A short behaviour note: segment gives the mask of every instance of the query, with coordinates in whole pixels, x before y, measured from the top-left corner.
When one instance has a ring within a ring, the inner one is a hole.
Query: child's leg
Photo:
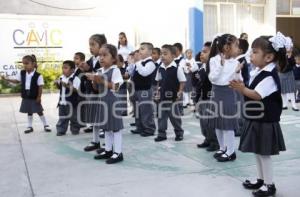
[[[114,152],[118,154],[122,153],[122,135],[121,131],[116,131],[118,132],[113,132],[112,134],[113,140]]]
[[[187,92],[183,92],[183,106],[186,106],[189,102],[189,93]]]
[[[288,93],[287,96],[289,100],[290,98],[292,106],[294,109],[298,109],[297,104],[296,106],[295,95],[294,93]]]
[[[44,115],[43,112],[39,112],[38,114],[40,118],[40,119],[42,122],[45,128],[46,125],[47,127],[48,125],[48,124]]]
[[[287,107],[288,101],[287,94],[281,94],[283,103],[283,108]]]
[[[30,128],[32,128],[33,116],[33,114],[28,113],[28,118],[27,116],[28,120],[28,124],[27,127]]]
[[[224,141],[225,145],[227,148],[226,153],[228,156],[232,155],[235,151],[235,137],[234,130],[226,130],[222,131],[224,134]]]
[[[220,150],[225,151],[226,149],[224,142],[224,134],[222,130],[216,129],[216,134],[219,145],[220,146]]]
[[[161,103],[159,104],[158,119],[158,137],[165,138],[167,137],[166,131],[168,126],[168,113],[169,109],[167,108],[166,103]]]
[[[78,121],[79,121],[78,119],[78,115],[81,116],[79,115],[81,114],[77,114],[77,109],[76,107],[72,107],[72,111],[71,112],[72,114],[70,120],[70,129],[73,135],[74,134],[79,134],[79,133],[81,126]]]
[[[58,111],[59,109],[59,119],[56,125],[57,134],[59,135],[60,134],[64,135],[67,132],[69,123],[69,118],[65,117],[68,116],[68,111],[67,106],[61,105],[60,104]]]
[[[267,156],[259,155],[260,160],[262,165],[263,179],[265,184],[269,185],[273,184],[273,170],[271,156]]]
[[[105,151],[112,151],[113,149],[114,136],[112,131],[105,131]]]
[[[167,113],[169,113],[169,117],[170,121],[174,128],[175,134],[177,136],[183,136],[184,132],[184,130],[182,128],[182,122],[180,114],[179,106],[176,102],[175,104],[171,105],[171,108],[173,105],[173,109],[172,109]]]
[[[92,142],[95,143],[99,143],[100,142],[99,133],[99,129],[95,126],[93,126],[93,138]]]
[[[263,180],[264,179],[263,176],[263,170],[261,161],[260,156],[261,155],[256,154],[255,157],[256,158],[257,170],[258,177],[256,178]]]

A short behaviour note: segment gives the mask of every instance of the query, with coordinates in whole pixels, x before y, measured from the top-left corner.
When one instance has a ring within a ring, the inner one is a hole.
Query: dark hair
[[[176,50],[174,46],[167,44],[164,45],[160,48],[165,49],[166,49],[171,52],[172,55],[176,55]]]
[[[63,62],[63,65],[67,65],[68,66],[72,69],[75,69],[75,65],[74,61],[68,60],[67,60]]]
[[[161,52],[160,48],[156,47],[152,49],[154,50],[152,51],[156,51],[160,56]]]
[[[240,38],[241,38],[246,35],[248,35],[248,34],[244,32],[240,34]]]
[[[90,40],[94,40],[95,42],[99,44],[100,47],[104,44],[108,43],[107,42],[107,40],[104,34],[95,34],[91,36],[90,39]]]
[[[33,54],[31,55],[27,55],[22,58],[24,60],[26,60],[34,64],[34,67],[37,68],[37,60],[35,55]]]
[[[100,48],[104,48],[107,49],[110,54],[111,54],[113,59],[114,59],[113,64],[116,64],[117,62],[118,54],[117,49],[114,45],[110,44],[105,44]]]
[[[126,47],[128,43],[126,34],[124,32],[120,32],[119,35],[120,36],[124,36],[125,40],[126,39],[125,43]],[[120,41],[118,41],[118,49],[120,49]]]
[[[271,40],[270,42],[269,39],[273,36],[262,36],[260,37],[255,39],[253,42],[251,47],[260,49],[266,54],[274,54],[274,57],[273,62],[277,62],[278,66],[280,72],[283,72],[285,70],[287,63],[286,50],[285,48],[281,48],[277,51],[273,48]]]
[[[204,43],[204,47],[209,47],[210,48],[212,44],[212,43],[213,42],[209,41]]]
[[[239,42],[239,47],[238,45],[239,49],[241,49],[243,54],[244,54],[248,51],[249,45],[248,41],[244,39],[241,39],[240,37]]]
[[[238,39],[233,35],[229,34],[224,34],[220,36],[219,36],[214,39],[212,44],[211,46],[211,50],[209,56],[208,61],[206,65],[207,66],[206,70],[208,74],[210,71],[210,59],[218,54],[223,52],[223,49],[225,45],[230,45],[235,41]]]
[[[143,42],[139,45],[145,45],[148,49],[152,51],[153,49],[153,44],[149,42]]]
[[[85,54],[81,52],[77,52],[76,51],[75,56],[77,56],[81,59],[79,60],[85,61]]]
[[[183,51],[183,47],[181,43],[176,43],[172,45],[175,47],[181,52]]]
[[[195,61],[200,62],[201,51],[199,52],[195,55]],[[206,47],[205,44],[204,46]]]
[[[118,61],[122,63],[124,63],[124,59],[122,55],[118,54]]]

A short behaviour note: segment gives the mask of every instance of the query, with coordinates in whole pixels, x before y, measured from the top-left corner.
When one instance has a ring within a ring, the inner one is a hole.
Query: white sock
[[[28,128],[32,127],[33,117],[32,115],[28,115]]]
[[[122,135],[121,131],[117,131],[119,132],[114,132],[113,135],[114,148],[114,152],[120,154],[118,153],[122,153]]]
[[[288,94],[281,94],[283,103],[283,107],[287,107],[288,100],[287,95]]]
[[[263,176],[264,183],[268,185],[273,184],[273,172],[271,156],[267,156],[259,155],[260,160],[261,160]]]
[[[216,129],[216,134],[219,145],[220,146],[220,150],[225,151],[226,149],[224,142],[224,134],[222,130]]]
[[[189,93],[185,92],[183,92],[183,106],[186,106],[189,102]]]
[[[288,93],[287,95],[288,99],[292,100],[291,101],[292,107],[296,109],[298,109],[298,108],[295,101],[295,94],[293,93]]]
[[[260,156],[256,154],[255,157],[256,158],[257,170],[258,179],[264,180],[263,179],[263,173],[262,164],[260,158]]]
[[[48,125],[46,119],[44,115],[40,116],[39,115],[41,122],[42,120],[42,122],[44,126]]]
[[[232,155],[235,151],[235,135],[233,130],[226,130],[222,131],[224,134],[224,141],[225,145],[227,148],[226,153],[228,156]]]
[[[94,126],[93,127],[93,138],[92,142],[99,143],[100,142],[99,135],[99,129]]]
[[[114,138],[112,131],[106,131],[105,134],[105,151],[112,151],[113,145],[113,136]]]

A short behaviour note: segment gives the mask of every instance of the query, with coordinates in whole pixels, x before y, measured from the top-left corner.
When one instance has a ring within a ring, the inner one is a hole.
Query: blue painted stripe
[[[196,7],[193,7],[189,9],[189,41],[190,47],[194,52],[194,54],[198,53],[202,48],[203,44],[204,30],[203,25],[204,27],[203,20],[203,11]]]

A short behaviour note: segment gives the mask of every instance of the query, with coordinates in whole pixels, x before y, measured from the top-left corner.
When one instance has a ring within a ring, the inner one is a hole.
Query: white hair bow
[[[279,51],[280,48],[286,48],[288,50],[292,48],[293,46],[293,44],[291,38],[287,37],[284,36],[281,32],[277,32],[276,36],[273,37],[268,40],[272,43],[272,45],[275,51]]]

